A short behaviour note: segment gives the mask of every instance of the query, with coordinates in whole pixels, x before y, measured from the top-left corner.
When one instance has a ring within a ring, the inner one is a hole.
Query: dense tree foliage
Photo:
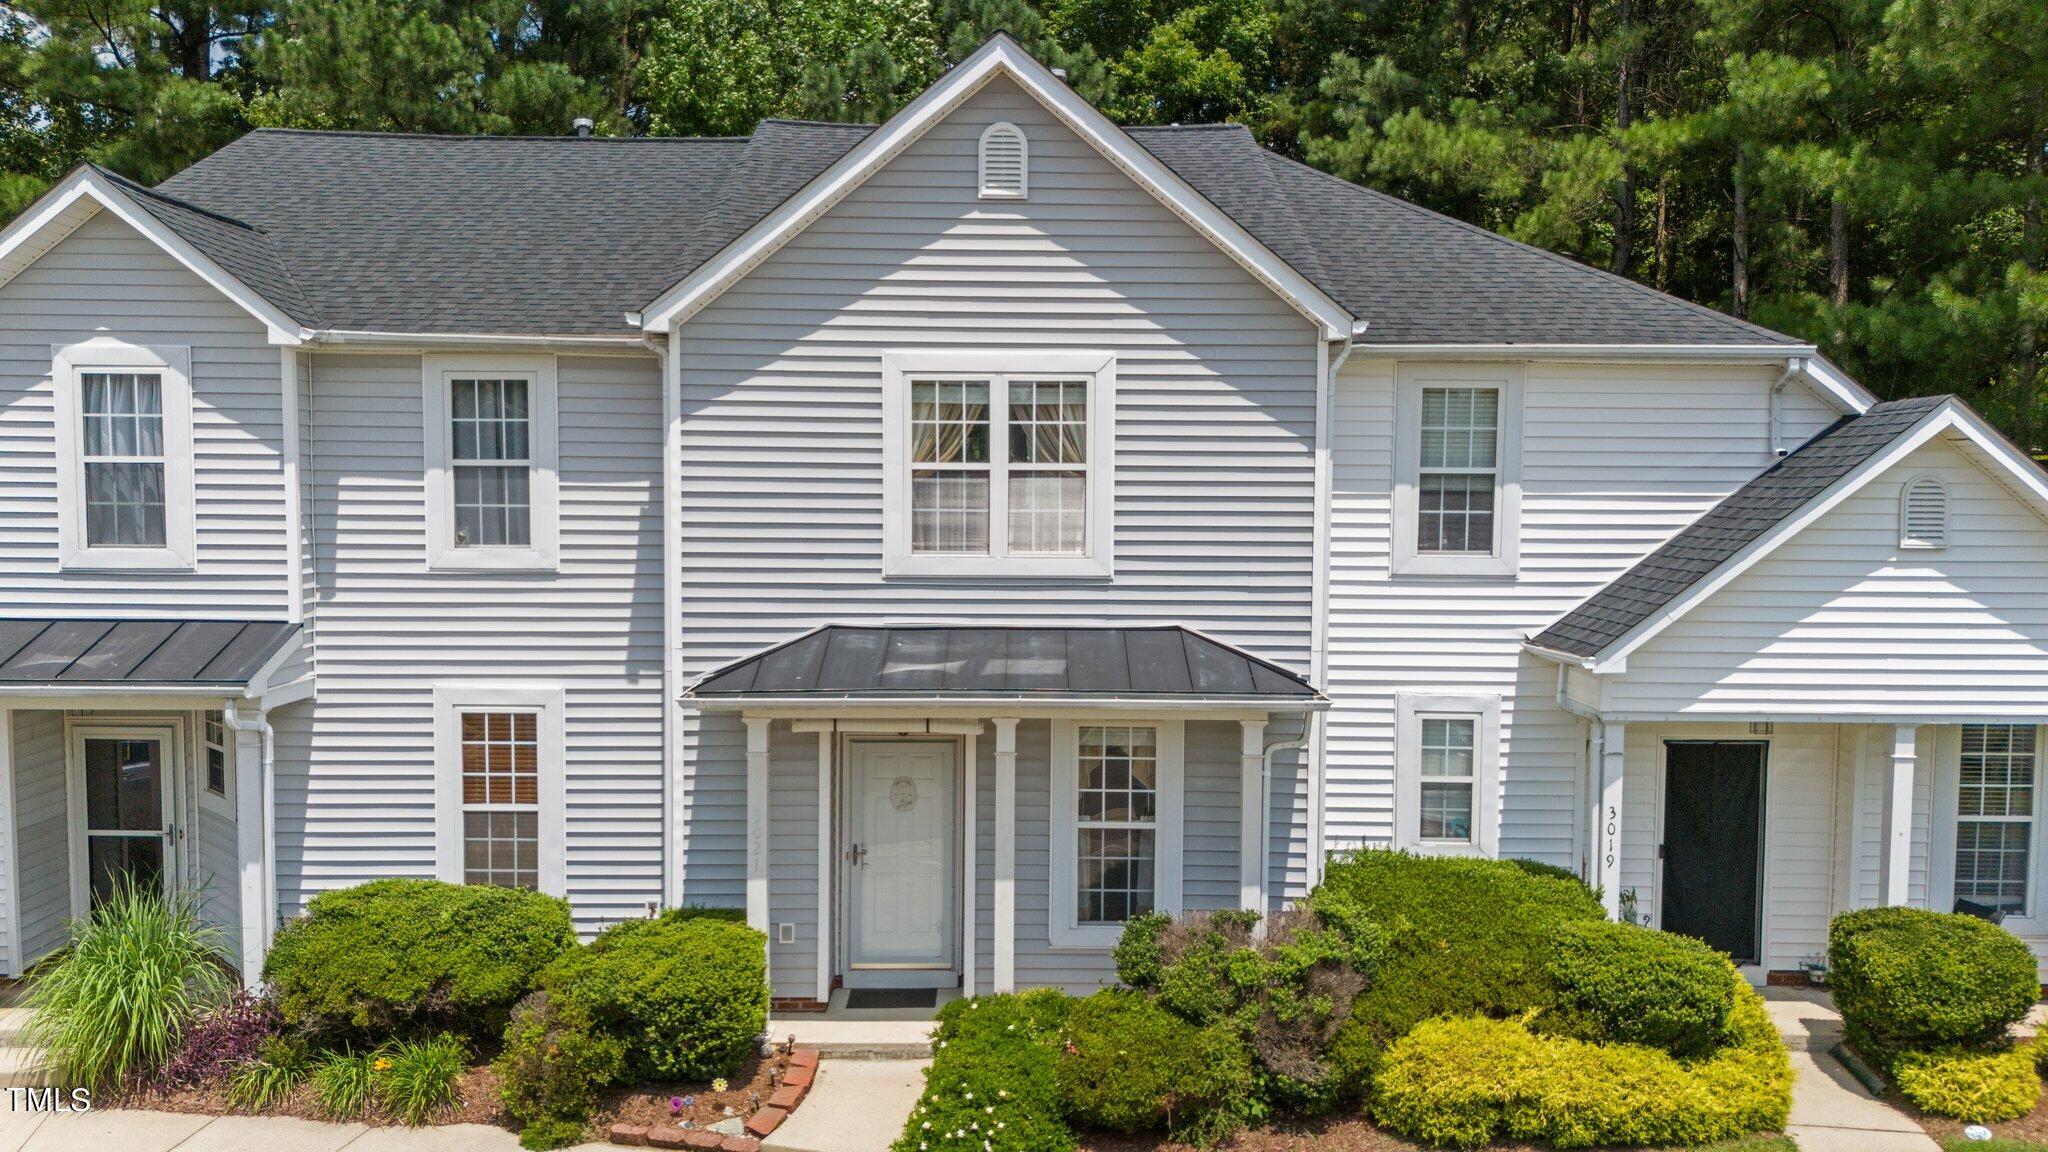
[[[573,116],[591,116],[602,132],[743,133],[765,115],[871,122],[892,112],[995,30],[1008,30],[1114,117],[1134,124],[1240,120],[1271,148],[1530,242],[1808,338],[1883,395],[1964,391],[2032,451],[2048,450],[2048,284],[2041,204],[2048,179],[2048,7],[2035,0],[160,0],[33,0],[0,7],[0,213],[12,213],[74,164],[89,159],[153,182],[256,125],[448,132],[565,132]]]

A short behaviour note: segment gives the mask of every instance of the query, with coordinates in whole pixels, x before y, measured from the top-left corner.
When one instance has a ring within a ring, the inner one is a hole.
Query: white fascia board
[[[1780,546],[1916,449],[1946,430],[1966,426],[1959,403],[1953,401],[1933,410],[1909,431],[1808,502],[1800,511],[1767,531],[1655,614],[1603,649],[1585,669],[1596,674],[1610,674],[1625,670],[1625,657],[1774,551]],[[2048,485],[2036,489],[2048,500]]]
[[[1598,658],[1569,653],[1540,644],[1532,639],[1525,639],[1521,646],[1524,651],[1559,664],[1566,665],[1588,671],[1595,671]],[[1625,670],[1625,661],[1618,659],[1599,669],[1611,673]]]
[[[1379,343],[1359,342],[1353,349],[1354,359],[1457,359],[1610,362],[1671,362],[1748,364],[1813,358],[1816,350],[1810,345],[1762,344],[1634,344],[1478,342],[1464,343]]]
[[[1007,695],[953,696],[937,694],[876,697],[841,697],[828,694],[779,694],[697,697],[685,695],[681,702],[707,712],[721,712],[772,709],[797,709],[846,714],[907,709],[965,709],[982,716],[1003,716],[1040,711],[1154,712],[1223,709],[1286,713],[1327,710],[1331,703],[1325,698],[1234,696],[1230,695],[1126,697],[1045,694],[1028,696]]]
[[[282,310],[253,291],[136,204],[128,194],[85,166],[75,170],[0,234],[0,265],[22,247],[34,243],[38,235],[81,199],[88,197],[156,245],[241,308],[267,326],[271,345],[303,344],[311,333]]]
[[[844,157],[723,250],[641,310],[643,329],[663,332],[694,314],[860,185],[999,73],[1009,76],[1128,175],[1322,329],[1327,339],[1345,339],[1354,333],[1358,320],[1195,190],[1004,34],[999,33],[881,126]]]
[[[580,335],[497,333],[416,333],[388,331],[323,329],[308,334],[309,342],[328,349],[344,349],[348,346],[362,346],[365,351],[387,352],[404,349],[440,348],[537,347],[577,348],[645,351],[647,347],[645,335]]]
[[[1830,361],[1816,352],[1806,354],[1805,376],[1810,380],[1853,412],[1861,414],[1877,403],[1877,398]]]

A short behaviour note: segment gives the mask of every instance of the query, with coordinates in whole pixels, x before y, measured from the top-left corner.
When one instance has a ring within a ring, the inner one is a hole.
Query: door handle
[[[851,849],[848,854],[850,860],[854,866],[865,866],[867,850],[864,846],[856,844]]]

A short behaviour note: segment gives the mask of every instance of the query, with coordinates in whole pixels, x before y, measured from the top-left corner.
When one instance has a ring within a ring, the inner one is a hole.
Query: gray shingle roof
[[[166,181],[150,209],[308,326],[378,331],[629,335],[625,314],[644,307],[837,161],[874,130],[868,126],[768,120],[748,139],[664,139],[448,137],[269,130],[254,131]],[[1353,315],[1367,321],[1367,344],[1452,343],[1797,344],[1795,340],[1305,167],[1267,151],[1240,125],[1133,128],[1132,137]]]
[[[0,684],[40,683],[236,687],[244,685],[299,631],[299,625],[272,621],[113,620],[70,618],[0,619]]]
[[[818,629],[710,673],[686,694],[700,698],[801,695],[825,698],[873,698],[949,696],[1147,698],[1166,696],[1266,697],[1298,703],[1320,699],[1310,683],[1275,664],[1181,627],[1095,628],[902,626],[866,627],[835,625]]]
[[[1947,404],[1956,402],[1952,396],[1932,396],[1878,404],[1859,416],[1845,416],[1719,503],[1643,560],[1533,638],[1539,646],[1579,657],[1594,657],[1667,606],[1773,528]]]

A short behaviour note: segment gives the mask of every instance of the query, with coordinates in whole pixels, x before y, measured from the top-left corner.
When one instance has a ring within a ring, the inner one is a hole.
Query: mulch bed
[[[678,1125],[687,1120],[699,1130],[728,1117],[745,1119],[767,1101],[787,1064],[788,1056],[779,1050],[771,1057],[751,1057],[729,1078],[727,1090],[713,1093],[708,1082],[684,1082],[645,1084],[613,1090],[603,1095],[590,1120],[601,1130],[615,1123],[651,1126]]]
[[[435,1125],[465,1123],[508,1126],[499,1094],[499,1077],[487,1064],[469,1068],[458,1081],[459,1104],[436,1114],[430,1122]],[[228,1105],[225,1083],[166,1092],[136,1090],[124,1093],[114,1100],[96,1099],[94,1105],[139,1108],[202,1115],[233,1115]],[[318,1120],[327,1120],[316,1106],[310,1080],[294,1090],[286,1099],[256,1114]],[[374,1110],[356,1118],[356,1122],[377,1126],[395,1125],[399,1122]]]

